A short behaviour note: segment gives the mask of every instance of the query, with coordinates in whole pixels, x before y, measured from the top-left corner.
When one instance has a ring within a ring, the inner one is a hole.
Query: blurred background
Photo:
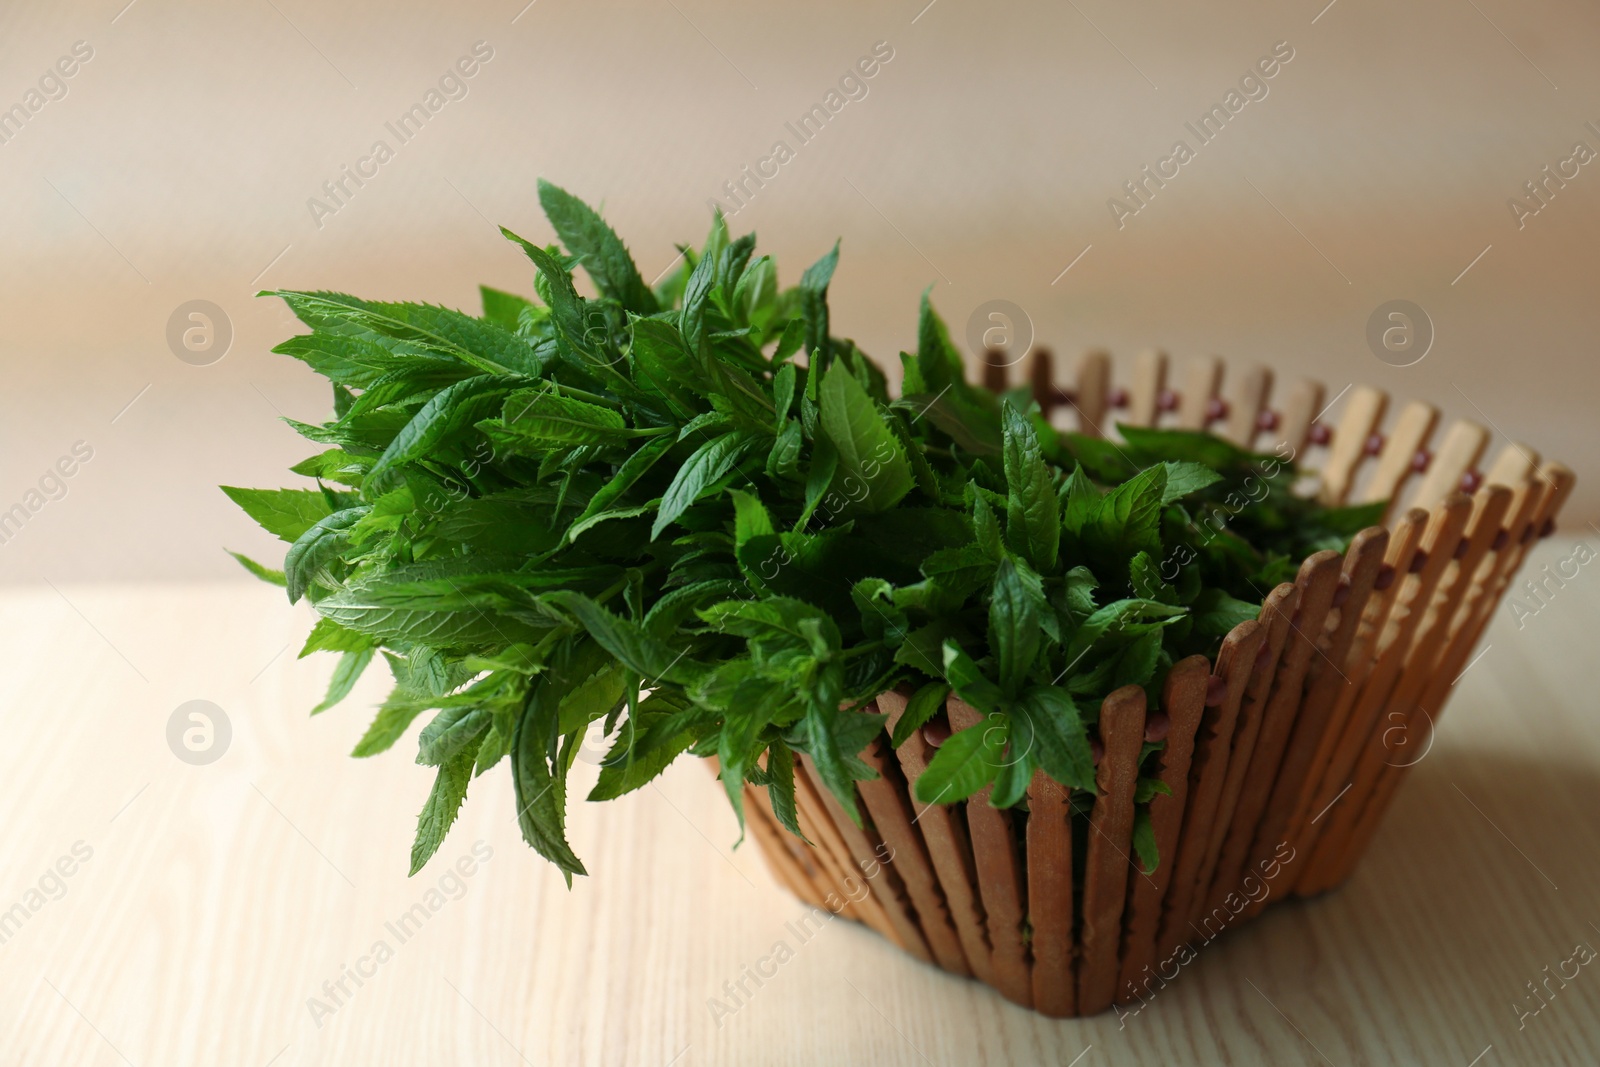
[[[1599,171],[1600,73],[1590,55],[1600,9],[1566,0],[1424,0],[1399,8],[1358,0],[1129,8],[1097,1],[992,5],[950,0],[792,6],[665,0],[635,3],[312,4],[301,0],[100,0],[84,4],[8,3],[0,17],[0,298],[5,387],[0,393],[0,512],[23,502],[30,518],[0,545],[0,582],[230,577],[222,546],[266,551],[271,543],[213,487],[294,483],[283,468],[312,451],[278,418],[323,419],[330,399],[308,370],[268,349],[298,328],[281,303],[252,296],[259,288],[334,288],[371,298],[427,300],[476,310],[478,282],[531,293],[531,268],[494,226],[553,240],[534,196],[541,175],[602,207],[650,279],[672,265],[676,243],[703,239],[713,199],[780,260],[786,285],[840,236],[844,251],[832,292],[835,326],[888,366],[913,342],[918,294],[927,286],[957,335],[986,300],[1013,302],[1065,365],[1091,345],[1125,356],[1145,347],[1268,363],[1284,378],[1313,373],[1334,393],[1352,381],[1431,401],[1566,461],[1580,475],[1569,530],[1600,514],[1595,417]],[[1369,316],[1397,298],[1420,305],[1435,331],[1425,359],[1402,368],[1376,357],[1366,338]],[[175,311],[198,299],[222,309],[212,347],[180,360],[167,336]],[[42,477],[76,446],[93,456],[33,498]],[[1193,158],[1163,164],[1181,139]],[[428,121],[397,125],[419,103]]]

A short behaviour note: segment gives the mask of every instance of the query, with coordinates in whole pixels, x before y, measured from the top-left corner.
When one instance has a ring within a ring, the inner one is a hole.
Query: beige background
[[[1480,420],[1571,464],[1581,479],[1561,537],[1538,550],[1552,563],[1600,516],[1595,357],[1600,171],[1589,165],[1520,231],[1505,202],[1581,138],[1600,150],[1600,10],[1571,0],[1165,4],[719,4],[708,0],[458,5],[102,0],[92,4],[7,3],[0,11],[0,111],[81,39],[95,55],[0,151],[0,512],[82,440],[94,456],[0,551],[0,724],[1,909],[80,838],[96,855],[0,954],[0,1062],[73,1064],[804,1063],[1583,1063],[1598,1056],[1600,978],[1585,977],[1521,1031],[1512,1005],[1599,920],[1593,795],[1600,768],[1589,666],[1600,586],[1583,576],[1521,629],[1502,612],[1442,734],[1352,884],[1328,900],[1288,907],[1206,951],[1192,975],[1137,1021],[1048,1022],[898,956],[841,923],[721,1031],[704,1006],[800,909],[771,885],[752,849],[731,854],[732,816],[696,766],[604,812],[575,803],[573,841],[598,874],[571,891],[518,841],[503,774],[477,784],[444,860],[485,839],[495,858],[411,946],[320,1031],[304,1002],[438,875],[406,881],[402,863],[426,777],[404,754],[362,763],[343,758],[383,688],[376,673],[335,717],[306,720],[330,664],[292,659],[308,621],[273,590],[246,584],[220,547],[276,551],[213,487],[289,483],[284,467],[313,451],[275,418],[320,419],[329,405],[319,380],[269,348],[297,327],[258,287],[320,287],[474,307],[478,281],[529,292],[530,268],[490,223],[549,240],[533,191],[542,175],[603,206],[650,278],[707,228],[707,202],[882,39],[895,58],[732,222],[779,256],[788,282],[841,235],[835,325],[887,364],[913,340],[917,296],[926,285],[957,332],[984,300],[1014,301],[1057,352],[1165,346],[1176,358],[1213,352],[1343,384],[1366,381]],[[1281,40],[1296,51],[1269,88],[1120,231],[1105,203]],[[480,39],[494,59],[345,206],[317,228],[305,204]],[[1403,370],[1378,361],[1364,339],[1372,309],[1395,297],[1423,304],[1438,330],[1429,356]],[[233,747],[210,768],[177,764],[163,738],[174,707],[213,699],[233,720]],[[197,297],[221,304],[235,329],[227,357],[205,368],[179,362],[164,339],[172,310]]]
[[[1520,231],[1505,201],[1582,139],[1600,149],[1585,121],[1600,121],[1599,10],[1581,3],[1430,0],[1398,7],[1359,0],[1311,4],[1166,5],[1142,12],[1086,0],[1075,5],[893,4],[722,5],[693,0],[576,4],[350,5],[254,0],[225,4],[111,0],[93,4],[9,3],[0,17],[0,104],[9,105],[79,39],[96,55],[0,152],[4,393],[0,395],[0,508],[17,500],[76,439],[92,443],[96,458],[0,554],[0,581],[224,576],[233,565],[217,546],[266,547],[212,485],[273,483],[308,450],[275,416],[323,417],[327,394],[308,371],[266,350],[297,328],[280,304],[250,297],[257,287],[317,287],[474,307],[478,281],[529,292],[530,268],[489,222],[548,240],[532,187],[542,175],[603,206],[651,278],[671,263],[673,242],[703,237],[709,197],[760,157],[880,39],[895,58],[732,221],[757,230],[791,281],[839,235],[845,242],[833,300],[837,327],[887,364],[914,340],[916,298],[926,284],[957,331],[983,300],[1011,299],[1059,352],[1165,346],[1177,359],[1210,351],[1322,377],[1330,393],[1361,380],[1483,420],[1572,464],[1581,477],[1572,519],[1600,517],[1600,471],[1593,469],[1599,169],[1588,166]],[[1281,40],[1296,57],[1121,231],[1106,204]],[[306,203],[480,39],[495,58],[319,230]],[[1378,362],[1364,341],[1368,314],[1389,298],[1414,299],[1432,315],[1438,339],[1422,363],[1400,370]],[[231,352],[209,368],[179,363],[163,339],[168,315],[194,297],[221,304],[236,328]]]

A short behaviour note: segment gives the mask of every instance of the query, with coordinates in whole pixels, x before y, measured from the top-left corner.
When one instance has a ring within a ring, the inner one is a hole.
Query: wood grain
[[[0,758],[6,908],[81,838],[94,854],[0,949],[0,1062],[21,1064],[437,1067],[441,1063],[569,1065],[800,1065],[869,1062],[890,1067],[1044,1065],[1168,1063],[1264,1064],[1471,1063],[1562,1064],[1600,1061],[1600,990],[1587,970],[1522,1030],[1512,1005],[1579,940],[1594,941],[1591,887],[1600,876],[1600,831],[1591,800],[1600,788],[1600,713],[1589,696],[1592,634],[1600,627],[1600,580],[1588,566],[1522,629],[1502,608],[1484,636],[1493,649],[1454,686],[1449,726],[1408,776],[1355,876],[1334,894],[1277,909],[1201,947],[1175,980],[1112,1014],[1056,1021],[1011,1005],[989,988],[917,962],[862,927],[799,902],[773,880],[752,841],[732,851],[737,828],[718,783],[688,758],[653,785],[605,806],[582,803],[596,768],[580,759],[570,805],[572,842],[593,873],[570,888],[520,842],[509,785],[500,768],[475,781],[457,826],[432,865],[408,880],[404,861],[430,773],[411,762],[415,730],[388,757],[347,759],[387,684],[375,671],[342,707],[310,720],[332,663],[293,658],[310,618],[264,585],[61,587],[8,589],[0,609],[10,668],[0,674],[0,707],[10,739]],[[318,1028],[306,1001],[355,963],[481,839],[493,854]],[[231,748],[209,767],[181,764],[166,747],[165,726],[176,705],[199,696],[223,706],[235,727]],[[1534,544],[1530,569],[1572,555],[1571,540]],[[714,1017],[711,1005],[749,973],[739,1007]],[[768,979],[755,970],[781,941],[793,955]],[[1537,686],[1542,699],[1514,712],[1501,695]]]

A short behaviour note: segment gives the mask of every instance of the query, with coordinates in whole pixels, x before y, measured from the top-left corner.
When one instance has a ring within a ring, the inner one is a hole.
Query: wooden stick
[[[1274,853],[1280,841],[1281,817],[1271,809],[1276,783],[1304,693],[1304,679],[1320,640],[1339,580],[1343,557],[1330,550],[1313,554],[1302,563],[1295,583],[1300,592],[1299,607],[1291,622],[1291,634],[1276,675],[1256,747],[1214,881],[1230,886],[1237,885],[1244,872]]]
[[[1312,807],[1321,779],[1342,734],[1345,722],[1334,715],[1341,705],[1348,712],[1352,702],[1341,697],[1352,697],[1357,688],[1349,670],[1350,651],[1389,544],[1389,532],[1378,526],[1358,532],[1352,540],[1342,569],[1341,586],[1347,598],[1338,608],[1338,621],[1329,637],[1325,653],[1312,661],[1305,695],[1284,766],[1300,776],[1300,787],[1284,837],[1300,854],[1300,840],[1308,823],[1322,809]],[[1305,748],[1298,747],[1303,736]],[[1310,754],[1301,762],[1303,752]]]
[[[1030,369],[1030,382],[1034,399],[1047,420],[1059,402],[1059,394],[1055,383],[1053,357],[1049,349],[1035,348]]]
[[[1308,445],[1312,424],[1323,408],[1324,387],[1321,383],[1310,379],[1300,379],[1290,390],[1286,398],[1280,421],[1280,438],[1293,450],[1292,455],[1303,463],[1303,455]]]
[[[1190,771],[1191,786],[1173,872],[1156,943],[1158,955],[1164,958],[1187,940],[1198,888],[1196,884],[1209,847],[1210,833],[1225,777],[1234,726],[1249,677],[1266,632],[1257,620],[1247,620],[1234,628],[1224,637],[1213,672],[1226,687],[1220,704],[1206,708],[1197,731]]]
[[[1245,368],[1230,379],[1228,393],[1228,415],[1222,436],[1243,448],[1250,449],[1258,431],[1258,419],[1265,406],[1273,383],[1273,371],[1262,364],[1254,364]]]
[[[820,907],[825,906],[826,892],[820,892],[779,835],[792,836],[767,814],[756,788],[747,784],[745,788],[746,822],[755,836],[763,856],[776,879],[804,902]]]
[[[1320,882],[1328,888],[1346,879],[1369,844],[1407,768],[1384,765],[1379,768],[1383,773],[1357,824],[1335,848],[1330,846]],[[1480,637],[1506,589],[1522,562],[1531,543],[1520,536],[1512,539],[1512,550],[1495,581],[1492,594],[1487,597],[1445,670],[1436,672],[1434,683],[1426,697],[1438,715],[1443,709],[1443,694],[1459,676],[1461,663]],[[1535,510],[1529,526],[1535,534],[1556,516],[1570,493],[1575,480],[1565,466],[1555,462],[1542,468],[1540,476],[1545,486],[1540,504]]]
[[[1466,420],[1459,420],[1449,427],[1430,463],[1427,473],[1412,504],[1431,510],[1449,494],[1459,489],[1463,474],[1477,464],[1488,442],[1489,434],[1483,427]]]
[[[1096,438],[1106,436],[1109,429],[1106,423],[1109,401],[1111,366],[1109,354],[1102,350],[1093,350],[1083,354],[1077,367],[1074,405],[1077,409],[1079,432]]]
[[[980,896],[983,901],[998,990],[1007,998],[1026,1007],[1032,1007],[1032,981],[1021,927],[1026,913],[1024,889],[1010,811],[995,808],[989,803],[992,787],[987,786],[970,796],[964,804]],[[946,707],[952,731],[991,728],[982,714],[953,695],[947,701]]]
[[[1264,862],[1268,855],[1281,856],[1280,847],[1292,843],[1300,825],[1315,763],[1329,729],[1329,721],[1343,686],[1350,684],[1343,669],[1360,620],[1360,616],[1381,565],[1389,534],[1381,528],[1370,528],[1356,535],[1342,565],[1339,587],[1347,599],[1327,617],[1328,633],[1311,637],[1319,643],[1309,665],[1303,694],[1252,854],[1257,863]],[[1266,897],[1250,903],[1247,915],[1254,916],[1265,906]],[[1294,861],[1292,851],[1285,863]]]
[[[1423,562],[1419,571],[1406,577],[1379,642],[1378,661],[1364,685],[1358,715],[1373,724],[1364,734],[1354,734],[1355,756],[1346,775],[1327,778],[1339,791],[1349,787],[1318,833],[1323,840],[1341,842],[1369,797],[1387,754],[1380,740],[1399,716],[1392,712],[1385,722],[1384,709],[1393,707],[1390,698],[1412,653],[1418,630],[1464,530],[1471,511],[1471,500],[1457,491],[1432,513],[1419,550]],[[1313,891],[1313,880],[1302,874],[1302,882],[1297,888],[1304,896]],[[1306,872],[1316,863],[1314,855],[1307,857]],[[1319,850],[1323,847],[1314,841],[1313,846]]]
[[[1079,974],[1078,1009],[1084,1016],[1099,1013],[1112,1004],[1118,976],[1118,953],[1121,942],[1121,925],[1130,861],[1135,792],[1145,719],[1145,696],[1143,688],[1129,684],[1108,695],[1100,708],[1099,731],[1104,750],[1095,777],[1099,792],[1091,816],[1084,877],[1081,962]]]
[[[1070,790],[1037,771],[1028,789],[1029,813],[1026,828],[1026,868],[1029,923],[1032,930],[1032,957],[1031,984],[1034,1009],[1050,1017],[1068,1017],[1077,1014],[1075,985],[1073,977],[1074,948],[1073,937],[1073,859]]]
[[[1202,716],[1211,666],[1204,656],[1195,655],[1173,664],[1164,683],[1161,703],[1170,723],[1165,747],[1160,754],[1157,775],[1172,793],[1155,797],[1150,802],[1150,819],[1160,861],[1154,871],[1144,872],[1134,856],[1136,876],[1130,879],[1116,1000],[1121,1003],[1137,998],[1147,970],[1155,961],[1155,943],[1164,902],[1171,881],[1187,797],[1194,738]]]
[[[1334,851],[1346,848],[1367,808],[1387,802],[1378,798],[1399,769],[1390,762],[1387,737],[1397,730],[1405,738],[1419,736],[1422,714],[1432,715],[1437,709],[1418,712],[1418,700],[1447,637],[1449,624],[1478,564],[1498,532],[1512,495],[1504,486],[1485,486],[1467,501],[1473,511],[1467,521],[1464,552],[1458,547],[1463,540],[1446,536],[1439,550],[1449,557],[1432,595],[1417,605],[1423,617],[1386,705],[1390,725],[1368,743],[1357,777],[1342,803],[1334,809],[1332,822],[1321,831],[1330,837]],[[1465,495],[1456,493],[1445,506],[1459,513]]]
[[[933,963],[933,956],[918,925],[902,879],[876,831],[856,825],[831,791],[826,787],[809,755],[801,754],[800,760],[821,799],[832,824],[848,851],[854,865],[851,876],[868,887],[873,899],[881,908],[906,951],[926,963]]]
[[[1343,504],[1354,484],[1357,469],[1366,455],[1367,441],[1377,430],[1387,405],[1388,398],[1386,392],[1365,386],[1357,386],[1351,390],[1338,426],[1331,440],[1329,453],[1322,467],[1319,498],[1325,505],[1334,506]]]
[[[899,777],[898,761],[883,739],[875,740],[861,755],[861,759],[880,774],[880,779],[858,782],[858,790],[872,820],[887,846],[915,910],[916,920],[934,958],[943,969],[967,977],[972,974],[924,843],[912,821],[913,813],[902,782],[890,779]],[[881,696],[878,703],[881,709],[885,702]]]
[[[914,730],[897,751],[897,757],[906,778],[908,799],[915,813],[914,824],[920,831],[962,945],[966,960],[974,976],[987,985],[997,986],[992,956],[985,928],[985,917],[976,893],[972,854],[964,820],[955,820],[949,807],[942,805],[924,805],[916,798],[915,783],[926,769],[933,751],[919,730]],[[891,733],[905,711],[907,696],[897,692],[886,692],[878,697],[878,707],[887,714]]]
[[[1234,730],[1234,740],[1221,795],[1210,832],[1211,838],[1206,858],[1196,883],[1199,890],[1197,897],[1203,911],[1212,909],[1234,887],[1213,881],[1252,759],[1280,658],[1290,632],[1290,623],[1299,601],[1299,592],[1293,584],[1283,583],[1267,595],[1258,618],[1266,635],[1249,679]]]
[[[1177,414],[1177,424],[1179,428],[1197,430],[1205,429],[1210,417],[1211,401],[1216,397],[1222,371],[1221,361],[1216,355],[1192,358],[1187,367]]]
[[[1124,420],[1130,425],[1142,427],[1154,426],[1159,416],[1159,398],[1165,387],[1168,360],[1166,353],[1158,350],[1148,350],[1138,354],[1134,360],[1132,384],[1129,391],[1129,404]]]
[[[796,814],[802,830],[816,845],[816,853],[822,865],[839,888],[838,907],[828,906],[840,914],[856,918],[899,947],[906,947],[878,901],[873,896],[869,888],[865,893],[857,892],[862,884],[849,853],[802,764],[798,761],[795,766]]]
[[[1385,515],[1385,522],[1392,515],[1402,487],[1414,470],[1413,465],[1418,452],[1425,448],[1437,424],[1439,411],[1431,405],[1414,401],[1407,404],[1396,420],[1385,441],[1374,474],[1360,494],[1360,503],[1384,501],[1389,505]]]

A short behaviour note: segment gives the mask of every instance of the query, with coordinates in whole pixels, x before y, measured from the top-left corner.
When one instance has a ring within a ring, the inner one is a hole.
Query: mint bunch
[[[427,304],[372,302],[330,292],[274,291],[311,331],[276,346],[333,382],[333,419],[291,426],[324,449],[292,468],[316,488],[224,490],[262,526],[289,544],[281,573],[240,557],[249,570],[312,602],[320,618],[302,650],[340,653],[323,711],[341,701],[380,653],[396,682],[354,755],[384,752],[424,713],[417,761],[437,769],[410,857],[413,874],[438,850],[474,777],[509,761],[523,837],[567,875],[587,873],[565,837],[569,770],[596,722],[610,745],[589,800],[607,800],[645,785],[681,753],[715,757],[740,823],[746,782],[768,789],[776,815],[795,834],[794,758],[806,753],[846,811],[859,818],[853,781],[875,776],[856,755],[886,724],[864,710],[886,688],[915,688],[901,736],[936,716],[951,691],[990,716],[990,728],[956,734],[917,783],[922,800],[951,803],[992,784],[992,804],[1016,805],[1036,769],[1080,791],[1095,789],[1089,733],[1103,696],[1126,683],[1147,687],[1154,707],[1166,669],[1185,654],[1207,653],[1313,550],[1342,546],[1382,508],[1325,509],[1293,492],[1294,466],[1199,433],[1123,428],[1120,444],[1055,432],[1022,390],[1000,396],[966,382],[962,360],[925,293],[914,353],[902,353],[904,395],[891,399],[883,373],[852,341],[831,335],[827,301],[838,245],[785,290],[751,234],[733,239],[719,214],[704,245],[656,288],[646,284],[622,242],[589,206],[543,182],[539,199],[564,247],[543,247],[504,231],[533,261],[535,300],[484,287],[481,317]],[[582,267],[596,295],[579,295],[572,271]]]

